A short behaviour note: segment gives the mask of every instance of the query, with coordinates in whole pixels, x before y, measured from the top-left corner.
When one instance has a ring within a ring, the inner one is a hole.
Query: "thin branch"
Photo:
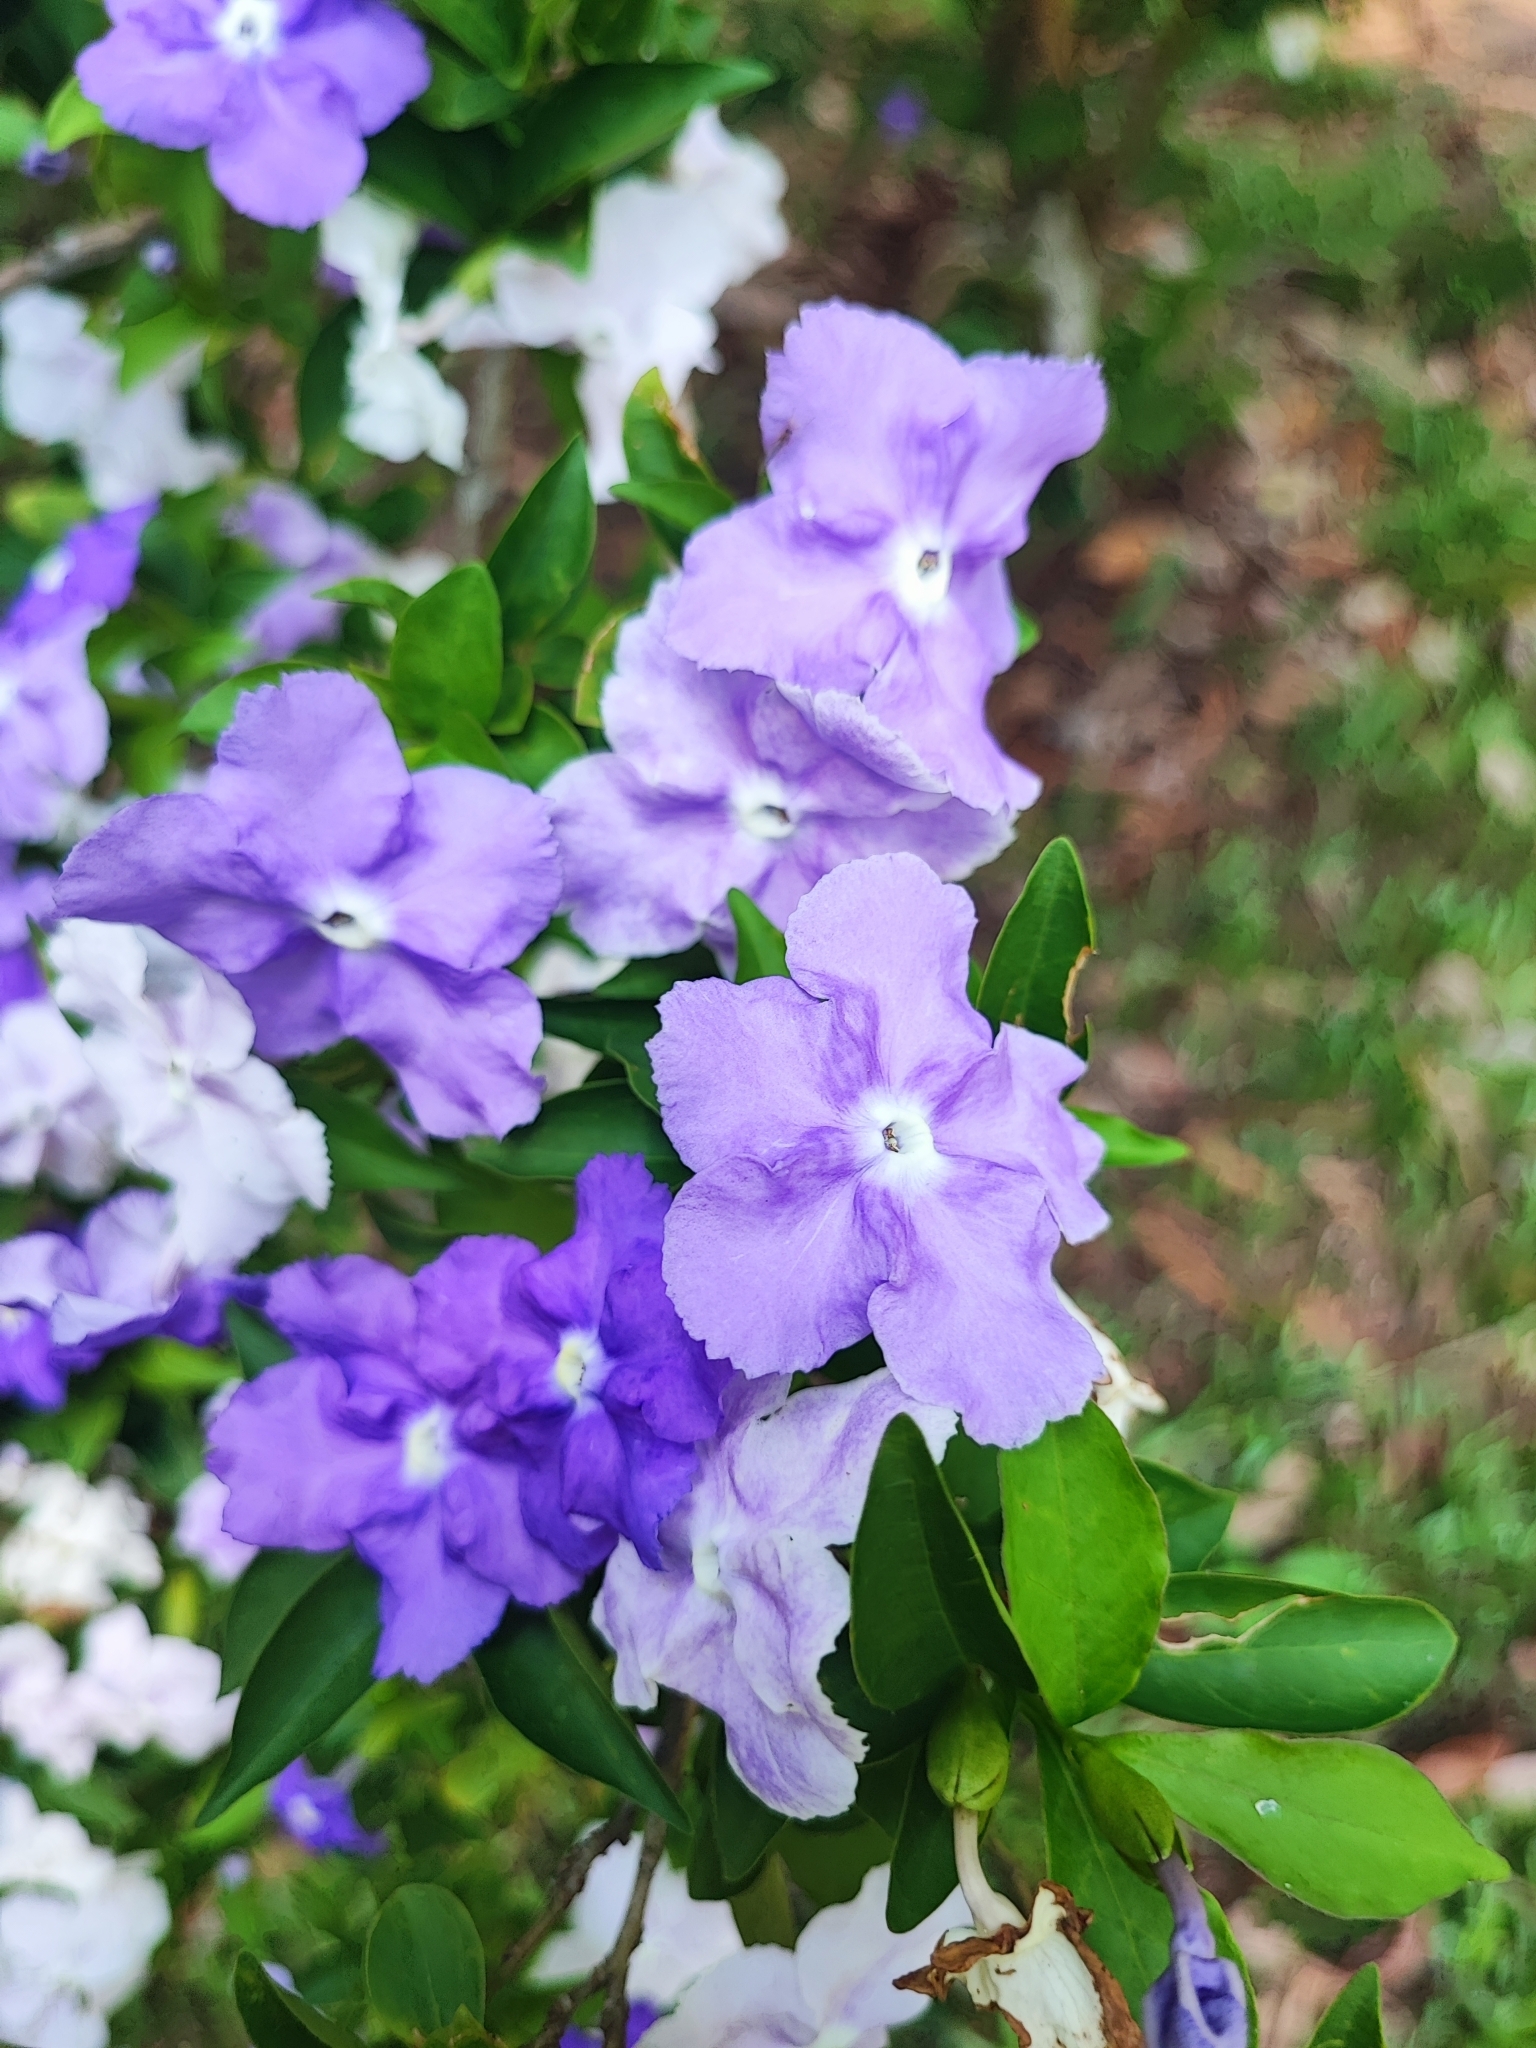
[[[645,1912],[653,1879],[665,1846],[667,1823],[657,1815],[647,1821],[634,1887],[623,1925],[608,1961],[606,1993],[601,2020],[602,2048],[625,2048],[629,2013],[627,1978],[630,1961],[643,1933]]]
[[[0,299],[28,286],[47,285],[114,260],[139,243],[160,220],[159,209],[141,206],[118,218],[65,230],[39,249],[0,267]]]
[[[629,1840],[639,1815],[633,1802],[625,1800],[607,1822],[578,1841],[564,1856],[552,1881],[545,1906],[528,1928],[510,1944],[499,1961],[497,1977],[508,1980],[517,1976],[562,1919],[585,1884],[592,1866],[610,1847]]]

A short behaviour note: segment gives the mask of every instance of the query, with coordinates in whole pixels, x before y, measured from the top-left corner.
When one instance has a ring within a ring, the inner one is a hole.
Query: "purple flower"
[[[893,142],[911,142],[919,136],[927,124],[928,108],[924,96],[906,84],[894,88],[880,104],[877,119],[882,130]]]
[[[95,1366],[110,1349],[159,1330],[199,1346],[217,1339],[223,1302],[232,1294],[257,1300],[264,1283],[188,1273],[181,1255],[170,1198],[146,1189],[130,1189],[101,1204],[86,1220],[77,1240],[56,1232],[29,1233],[0,1244],[0,1394],[16,1397],[32,1408],[55,1409],[64,1403],[69,1373]]]
[[[127,601],[135,579],[144,529],[157,508],[150,500],[73,527],[59,545],[34,564],[27,582],[5,619],[4,634],[24,644],[48,638],[64,627],[91,629]]]
[[[42,141],[35,141],[27,145],[17,163],[18,170],[28,179],[46,185],[60,184],[68,178],[71,168],[71,160],[68,151],[53,151]]]
[[[911,1399],[957,1408],[976,1441],[1013,1447],[1082,1407],[1102,1366],[1090,1333],[1060,1306],[1050,1266],[1062,1237],[1080,1242],[1108,1221],[1086,1186],[1103,1146],[1057,1099],[1084,1067],[1066,1046],[1009,1025],[997,1035],[966,999],[968,948],[976,916],[967,896],[907,853],[848,863],[819,882],[787,923],[789,975],[736,986],[717,980],[679,984],[661,1000],[663,1029],[650,1045],[665,1127],[693,1174],[668,1215],[663,1271],[685,1328],[750,1376],[811,1369],[872,1330],[899,1385]]]
[[[966,874],[1001,851],[1011,837],[1011,812],[988,813],[912,788],[889,758],[869,749],[864,760],[828,744],[772,684],[757,675],[707,673],[666,646],[667,624],[680,587],[675,580],[658,586],[645,613],[626,624],[620,636],[616,668],[603,689],[603,719],[612,750],[567,764],[546,786],[565,873],[565,906],[576,934],[597,951],[623,957],[679,951],[704,937],[727,962],[734,961],[734,929],[725,897],[732,886],[749,893],[780,926],[818,878],[851,857],[904,848],[916,852],[948,879]]]
[[[865,1738],[835,1713],[819,1682],[819,1668],[850,1616],[849,1576],[827,1546],[853,1540],[879,1441],[897,1412],[912,1412],[937,1453],[954,1427],[951,1411],[910,1408],[890,1373],[882,1371],[846,1384],[808,1389],[785,1401],[787,1381],[734,1382],[727,1394],[728,1432],[705,1450],[699,1480],[661,1530],[662,1569],[650,1569],[628,1543],[612,1556],[592,1616],[617,1652],[614,1697],[636,1707],[654,1706],[661,1684],[687,1693],[722,1716],[731,1765],[746,1785],[775,1809],[800,1819],[843,1812],[852,1801]]]
[[[1106,400],[1097,365],[1023,356],[977,355],[964,362],[930,330],[901,316],[833,302],[805,309],[770,365],[760,419],[773,493],[700,530],[689,542],[668,633],[675,648],[706,667],[770,675],[820,725],[837,718],[840,694],[861,695],[869,714],[908,743],[941,786],[978,808],[1022,807],[1038,793],[1038,780],[1005,756],[987,730],[984,709],[989,682],[1015,657],[1018,635],[1003,560],[1026,539],[1026,510],[1052,467],[1091,448],[1103,430]]]
[[[208,172],[215,186],[238,210],[272,227],[312,227],[358,187],[367,165],[362,138],[387,126],[431,81],[422,31],[381,0],[110,0],[111,31],[81,52],[76,67],[82,89],[114,129],[165,149],[208,149]]]
[[[256,1051],[278,1061],[318,1050],[352,1034],[392,1063],[420,1125],[437,1136],[500,1133],[535,1116],[540,1094],[528,1068],[541,1032],[538,1005],[522,981],[500,970],[544,927],[559,895],[558,863],[542,797],[489,771],[449,764],[410,774],[378,701],[360,682],[339,673],[299,674],[244,695],[201,793],[150,797],[129,806],[73,851],[57,889],[58,913],[146,924],[229,977],[256,1017]]]
[[[352,1808],[349,1774],[323,1775],[313,1772],[302,1756],[288,1765],[272,1782],[268,1794],[275,1819],[287,1834],[314,1854],[336,1851],[348,1854],[369,1856],[381,1854],[389,1846],[386,1834],[363,1831]]]
[[[46,986],[31,945],[30,924],[43,922],[51,913],[54,876],[45,869],[31,869],[18,873],[15,868],[16,849],[0,845],[0,1011],[13,1002],[37,1000],[46,994]]]
[[[656,2022],[659,2016],[658,2009],[642,2000],[631,2000],[628,2008],[625,2037],[625,2048],[638,2048],[638,2044]],[[588,2029],[573,2027],[568,2029],[561,2035],[560,2048],[600,2048],[602,2036]]]
[[[139,261],[151,275],[162,277],[173,275],[179,268],[180,261],[179,252],[174,242],[164,237],[154,237],[144,243],[140,251]]]
[[[263,661],[280,661],[306,644],[335,639],[344,607],[316,596],[316,592],[372,569],[376,553],[359,533],[344,524],[330,524],[305,495],[281,484],[258,484],[226,525],[226,531],[253,541],[279,566],[296,572],[246,614],[242,628],[254,653]]]
[[[1148,2048],[1244,2048],[1248,2038],[1247,1998],[1241,1974],[1234,1962],[1218,1957],[1200,1888],[1181,1858],[1175,1854],[1157,1863],[1155,1872],[1175,1912],[1170,1966],[1150,1987],[1143,2002],[1142,2022]]]

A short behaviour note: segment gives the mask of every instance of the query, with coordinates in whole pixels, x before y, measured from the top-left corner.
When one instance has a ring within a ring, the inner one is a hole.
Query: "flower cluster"
[[[115,1586],[146,1592],[160,1585],[164,1569],[150,1536],[148,1508],[118,1476],[91,1485],[65,1463],[33,1464],[19,1444],[8,1444],[0,1455],[0,1507],[18,1520],[0,1544],[0,1593],[27,1614],[77,1618],[112,1606]]]

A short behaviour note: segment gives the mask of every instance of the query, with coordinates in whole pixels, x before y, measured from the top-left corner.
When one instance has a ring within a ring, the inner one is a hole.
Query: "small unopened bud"
[[[1100,1833],[1131,1863],[1146,1868],[1172,1855],[1177,1839],[1174,1814],[1160,1790],[1100,1742],[1086,1736],[1069,1737],[1069,1755]]]
[[[930,1731],[927,1746],[927,1772],[933,1791],[946,1805],[980,1813],[989,1812],[998,1802],[1006,1786],[1010,1757],[1010,1740],[987,1693],[979,1681],[971,1677],[945,1707]]]

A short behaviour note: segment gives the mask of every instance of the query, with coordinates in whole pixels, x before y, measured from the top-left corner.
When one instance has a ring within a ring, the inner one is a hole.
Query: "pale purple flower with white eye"
[[[954,1427],[952,1411],[911,1406],[887,1371],[844,1384],[808,1389],[785,1401],[788,1381],[734,1382],[727,1394],[728,1431],[704,1450],[699,1480],[661,1529],[662,1570],[651,1570],[628,1543],[611,1557],[592,1617],[617,1652],[614,1697],[634,1707],[654,1707],[662,1684],[687,1694],[721,1715],[731,1766],[744,1783],[774,1809],[800,1819],[842,1813],[853,1800],[865,1737],[837,1714],[820,1684],[819,1669],[851,1615],[849,1578],[828,1546],[853,1541],[880,1439],[896,1413],[911,1412],[937,1455]]]
[[[305,645],[335,639],[344,609],[339,602],[321,598],[315,593],[356,576],[374,573],[378,555],[362,535],[348,525],[330,523],[304,493],[278,483],[260,483],[226,522],[226,532],[254,541],[277,566],[295,572],[246,614],[241,627],[254,654],[263,661],[279,661]]]
[[[872,1331],[895,1378],[910,1399],[956,1407],[975,1441],[1016,1447],[1083,1406],[1102,1365],[1090,1333],[1060,1305],[1050,1269],[1058,1244],[1094,1236],[1108,1220],[1085,1183],[1102,1158],[1103,1145],[1058,1100],[1084,1067],[1059,1043],[1006,1024],[997,1035],[967,999],[968,950],[976,915],[967,896],[907,853],[848,863],[816,885],[786,926],[790,978],[681,983],[661,999],[663,1029],[650,1048],[666,1129],[693,1173],[668,1214],[663,1272],[686,1328],[750,1376],[811,1369]]]
[[[232,1584],[241,1577],[258,1550],[227,1534],[223,1527],[223,1514],[229,1498],[228,1488],[212,1473],[204,1470],[184,1490],[178,1502],[173,1541],[179,1553],[200,1565],[208,1578],[217,1584]]]
[[[201,793],[149,797],[125,808],[73,851],[55,894],[59,913],[148,925],[229,977],[256,1019],[256,1052],[280,1060],[319,1050],[350,1034],[371,1045],[394,1067],[419,1124],[434,1135],[500,1134],[536,1115],[540,1095],[529,1066],[541,1032],[538,1004],[521,980],[500,970],[545,926],[559,895],[559,867],[543,798],[493,772],[451,764],[410,773],[376,697],[353,677],[317,671],[244,694]]]
[[[367,1856],[380,1854],[388,1845],[387,1835],[365,1831],[358,1823],[352,1805],[350,1781],[356,1770],[327,1776],[314,1772],[301,1756],[279,1773],[270,1786],[269,1797],[274,1818],[290,1837],[315,1854],[334,1852]]]
[[[985,727],[985,700],[991,680],[1014,659],[1019,637],[1003,561],[1026,539],[1028,507],[1052,467],[1091,448],[1103,430],[1107,400],[1097,365],[1049,358],[979,355],[963,361],[930,330],[899,315],[833,302],[805,309],[770,364],[760,419],[773,491],[695,533],[685,552],[683,588],[668,627],[673,646],[704,666],[770,675],[818,722],[836,715],[839,694],[860,695],[869,714],[911,746],[931,774],[959,799],[987,810],[1032,802],[1039,781],[1004,755]]]
[[[362,138],[387,126],[431,81],[422,31],[381,0],[111,0],[109,35],[81,51],[76,67],[82,90],[118,131],[165,149],[208,149],[208,172],[216,188],[241,212],[272,227],[308,228],[334,209],[363,179],[367,158]]]
[[[1011,812],[985,813],[891,778],[889,760],[829,745],[773,684],[758,676],[705,672],[667,646],[667,624],[680,585],[674,580],[658,586],[644,614],[625,625],[601,704],[610,748],[566,765],[546,784],[565,876],[565,908],[576,935],[599,952],[629,956],[679,951],[704,938],[730,966],[736,942],[726,892],[741,888],[780,926],[817,879],[848,859],[903,848],[917,853],[946,878],[959,878],[998,854],[1011,838]]]
[[[1173,1854],[1154,1867],[1175,1914],[1169,1967],[1150,1987],[1143,2002],[1142,2022],[1148,2048],[1244,2048],[1248,2038],[1248,2003],[1242,1976],[1234,1962],[1218,1956],[1205,1904],[1195,1878],[1179,1856]]]

